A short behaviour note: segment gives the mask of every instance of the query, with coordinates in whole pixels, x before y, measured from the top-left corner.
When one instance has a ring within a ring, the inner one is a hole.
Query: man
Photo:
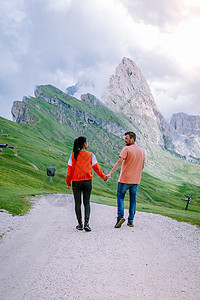
[[[118,182],[117,195],[117,199],[118,213],[117,222],[114,228],[120,228],[125,221],[124,214],[124,198],[127,190],[129,190],[129,213],[127,226],[133,227],[133,221],[136,210],[136,199],[138,184],[140,183],[142,172],[144,165],[145,157],[143,149],[135,144],[136,138],[136,134],[133,132],[126,132],[124,142],[125,140],[126,146],[122,150],[119,156],[119,160],[116,163],[113,168],[108,175],[108,178],[122,165],[120,176]]]

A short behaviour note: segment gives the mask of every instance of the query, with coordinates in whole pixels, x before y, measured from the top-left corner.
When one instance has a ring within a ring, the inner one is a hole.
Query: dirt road
[[[75,229],[76,223],[73,200],[71,195],[47,195],[39,197],[30,213],[23,217],[11,217],[5,212],[0,212],[0,234],[6,233],[0,241],[0,296],[1,300],[74,299],[88,300],[125,299],[163,299],[191,299],[198,300],[200,296],[200,229],[195,226],[183,223],[158,215],[137,212],[134,228],[130,228],[124,223],[121,229],[115,229],[114,225],[116,221],[116,208],[95,204],[91,204],[91,232],[79,231]]]

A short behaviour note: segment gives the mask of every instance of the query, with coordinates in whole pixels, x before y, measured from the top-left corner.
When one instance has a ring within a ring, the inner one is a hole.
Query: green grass
[[[143,173],[141,183],[138,188],[137,201],[137,211],[159,214],[170,217],[177,220],[177,221],[190,223],[194,225],[200,226],[200,191],[199,186],[195,186],[191,184],[176,185],[174,184],[164,182],[144,172]],[[106,195],[97,195],[94,191],[91,198],[93,202],[106,205],[113,206],[117,205],[116,197],[117,185],[116,178],[111,178],[109,183],[113,185],[114,192]],[[185,195],[189,192],[194,198],[190,203],[186,212],[185,210],[186,206]],[[125,208],[129,208],[129,196],[127,191],[125,198]]]
[[[183,203],[182,209],[177,209],[171,208],[155,205],[149,204],[147,203],[137,202],[137,211],[150,213],[157,214],[158,214],[169,217],[176,220],[180,222],[185,222],[189,223],[193,225],[196,225],[200,227],[200,216],[199,212],[192,211],[190,210],[193,205],[193,203],[189,204],[189,208],[186,212],[185,209],[185,203]],[[117,207],[117,205],[116,196],[115,198],[92,195],[91,200],[95,203],[111,206],[113,206]],[[124,205],[125,209],[129,209],[129,203],[127,197]],[[117,208],[116,210],[116,217],[117,215]]]
[[[100,165],[106,174],[117,160],[124,143],[122,139],[93,124],[87,124],[86,128],[82,126],[78,117],[74,120],[69,116],[76,126],[63,125],[58,122],[58,108],[40,99],[32,98],[28,104],[32,115],[36,122],[31,124],[17,124],[0,117],[0,132],[9,133],[8,137],[0,137],[0,142],[15,146],[14,150],[6,148],[0,156],[0,209],[5,209],[13,215],[22,215],[28,212],[33,204],[30,198],[35,195],[46,194],[69,193],[65,181],[68,158],[72,151],[74,139],[81,135],[86,135],[89,145],[88,150],[94,152]],[[147,160],[138,191],[137,204],[137,210],[165,215],[181,221],[189,222],[200,226],[200,166],[190,164],[173,155],[168,151],[148,142],[146,146]],[[106,184],[94,173],[93,184],[92,201],[108,205],[116,205],[116,194],[119,172],[118,170]],[[120,118],[102,106],[102,113],[90,104],[81,102],[76,99],[59,93],[59,97],[68,104],[78,107],[82,110],[100,116],[105,120],[115,120]],[[51,183],[46,173],[47,166],[56,166],[56,174]],[[189,205],[188,211],[185,211],[186,202],[184,198],[186,193],[192,194],[194,199]],[[45,85],[43,88],[54,98],[55,91]],[[128,207],[128,196],[126,194],[125,207]],[[124,119],[124,126],[128,126],[129,121]],[[40,170],[35,170],[33,164]],[[123,116],[118,122],[122,122]]]

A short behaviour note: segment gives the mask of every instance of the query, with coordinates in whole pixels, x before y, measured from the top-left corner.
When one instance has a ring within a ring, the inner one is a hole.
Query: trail
[[[119,229],[115,229],[114,225],[116,221],[116,208],[92,203],[90,224],[92,232],[79,231],[75,230],[76,222],[72,195],[47,195],[39,197],[30,213],[22,217],[11,217],[5,212],[0,212],[0,234],[6,233],[0,241],[0,296],[1,300],[78,299],[84,300],[129,299],[154,299],[183,299],[198,300],[200,293],[200,230],[195,226],[185,223],[181,223],[163,216],[138,212],[136,214],[135,225],[132,229],[125,224]],[[127,210],[125,215],[127,219]]]

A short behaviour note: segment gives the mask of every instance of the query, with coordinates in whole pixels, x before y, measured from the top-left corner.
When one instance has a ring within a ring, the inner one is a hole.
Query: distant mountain
[[[189,115],[185,113],[179,113],[177,114],[173,114],[172,118],[170,122],[171,126],[180,134],[185,141],[189,148],[194,152],[196,157],[200,157],[200,116],[195,116]]]
[[[172,118],[170,122],[174,129],[182,135],[189,137],[192,135],[197,136],[200,138],[200,116],[189,115],[185,113],[176,113],[178,114],[173,114]]]
[[[77,84],[72,86],[71,86],[66,89],[67,94],[71,96],[76,95],[74,94],[78,91],[78,87]]]
[[[105,93],[104,99],[108,107],[111,109],[127,116],[137,132],[142,144],[145,145],[153,143],[172,151],[176,152],[191,161],[191,156],[198,159],[200,156],[200,148],[197,144],[193,145],[192,143],[188,144],[188,140],[173,126],[166,121],[158,109],[156,105],[147,82],[144,77],[141,71],[131,59],[124,58],[117,68],[115,74],[110,77],[109,85]]]
[[[85,93],[86,90],[88,94],[89,93],[94,93],[95,87],[94,82],[90,81],[83,80],[81,81],[79,80],[75,85],[71,86],[66,89],[66,93],[71,96],[73,96],[79,99],[81,95],[81,94]]]

